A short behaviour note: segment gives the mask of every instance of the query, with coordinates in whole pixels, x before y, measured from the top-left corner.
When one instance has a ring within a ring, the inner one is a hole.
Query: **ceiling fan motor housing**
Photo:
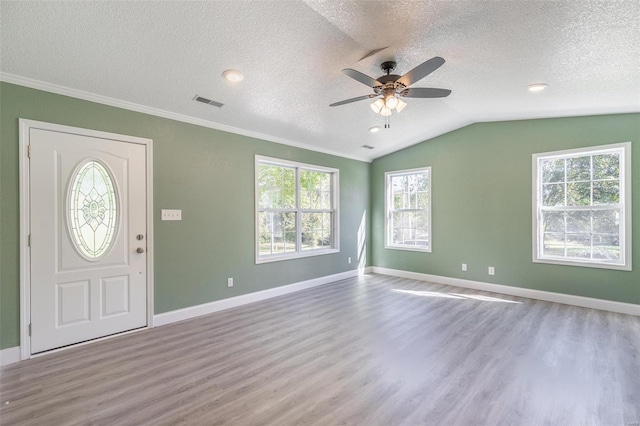
[[[382,63],[380,67],[385,73],[389,74],[394,71],[397,65],[398,64],[394,61],[386,61]]]

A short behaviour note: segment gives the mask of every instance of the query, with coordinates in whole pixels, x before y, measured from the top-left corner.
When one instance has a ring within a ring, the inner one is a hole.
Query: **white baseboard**
[[[601,310],[638,316],[640,316],[640,305],[572,295],[503,285],[482,282],[414,272],[384,268],[373,266],[372,271],[373,273],[417,280],[466,288],[534,299]]]
[[[310,288],[357,276],[362,274],[371,272],[371,268],[367,267],[364,271],[354,270],[291,284],[260,291],[216,301],[159,314],[154,315],[153,326],[160,326],[220,311],[263,300]]]
[[[12,347],[0,350],[0,367],[15,363],[20,361],[20,346],[15,346],[17,347]]]

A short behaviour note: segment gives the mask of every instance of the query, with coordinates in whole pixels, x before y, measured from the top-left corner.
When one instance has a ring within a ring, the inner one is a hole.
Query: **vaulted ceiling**
[[[100,100],[235,132],[368,161],[375,158],[475,122],[640,111],[640,3],[636,1],[558,0],[554,1],[480,0],[371,1],[365,0],[141,2],[137,1],[73,2],[2,2],[0,12],[1,79]],[[384,118],[371,111],[368,100],[330,108],[333,102],[372,93],[370,89],[340,72],[349,67],[375,78],[381,76],[380,62],[395,59],[400,76],[433,56],[443,56],[447,63],[412,87],[451,88],[452,94],[444,99],[407,99],[407,109],[390,117],[391,127],[372,134],[367,129],[383,125]],[[220,76],[225,69],[240,69],[245,79],[234,85]],[[196,94],[225,104],[221,109],[192,100]],[[528,92],[527,84],[545,82],[550,87],[539,93]],[[364,59],[369,52],[386,48]],[[375,147],[371,150],[362,149],[363,144]]]

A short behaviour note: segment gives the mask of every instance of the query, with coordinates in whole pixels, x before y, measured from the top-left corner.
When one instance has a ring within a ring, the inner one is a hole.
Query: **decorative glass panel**
[[[109,251],[115,240],[119,212],[115,183],[105,165],[95,160],[88,160],[80,166],[70,180],[67,216],[71,239],[78,252],[85,258],[89,260],[97,260]]]

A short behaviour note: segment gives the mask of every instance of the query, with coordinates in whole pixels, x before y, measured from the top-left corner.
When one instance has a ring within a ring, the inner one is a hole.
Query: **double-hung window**
[[[614,269],[631,270],[631,194],[630,190],[631,176],[631,143],[624,143],[547,153],[534,154],[533,159],[534,252],[533,257],[534,262],[553,263]]]
[[[338,169],[324,167],[259,156],[256,156],[255,172],[256,180],[256,263],[266,262],[338,252]]]
[[[385,223],[386,232],[385,247],[390,248],[431,252],[432,246],[431,217],[431,167],[424,168],[390,172],[385,173],[386,216]]]

